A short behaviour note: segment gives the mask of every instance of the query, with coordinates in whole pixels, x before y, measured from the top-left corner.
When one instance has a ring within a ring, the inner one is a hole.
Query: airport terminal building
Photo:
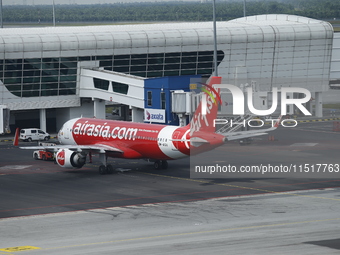
[[[68,119],[81,116],[92,117],[105,117],[104,109],[106,100],[131,106],[134,121],[144,121],[139,115],[147,108],[171,112],[171,94],[173,90],[189,91],[189,83],[187,77],[208,77],[214,72],[213,41],[213,27],[210,21],[200,23],[181,23],[130,25],[29,28],[5,28],[0,30],[0,105],[11,110],[11,127],[25,127],[32,126],[56,130]],[[316,116],[322,116],[322,92],[328,90],[333,42],[333,27],[327,22],[291,15],[260,15],[217,23],[217,51],[218,71],[224,82],[242,87],[252,85],[256,91],[270,92],[273,87],[303,87],[314,93],[316,102]],[[163,87],[163,78],[170,77],[185,77],[176,85],[168,84]],[[149,90],[147,84],[154,84],[158,90]],[[168,94],[162,95],[165,88]],[[172,124],[168,118],[165,123]],[[158,78],[158,85],[153,81]]]

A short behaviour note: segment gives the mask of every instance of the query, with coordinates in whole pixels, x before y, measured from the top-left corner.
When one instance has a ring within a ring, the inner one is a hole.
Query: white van
[[[46,141],[50,139],[50,135],[48,133],[36,128],[30,128],[26,129],[21,129],[20,132],[20,140],[27,141],[40,140],[44,140]]]

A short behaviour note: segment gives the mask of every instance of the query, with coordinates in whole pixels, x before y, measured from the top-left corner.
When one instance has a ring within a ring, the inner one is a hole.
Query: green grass
[[[56,24],[57,28],[59,26],[95,26],[114,25],[131,25],[146,24],[150,24],[159,23],[157,22],[149,22],[145,21],[143,22],[57,22]],[[24,23],[18,22],[8,22],[3,25],[5,28],[8,27],[52,27],[54,23],[50,22],[41,22],[43,23],[31,22]],[[167,23],[167,21],[162,21],[163,23]]]
[[[338,104],[325,104],[324,103],[323,108],[332,109],[340,109],[340,103]]]
[[[106,113],[112,113],[113,109],[117,107],[108,106],[110,107],[106,107]]]

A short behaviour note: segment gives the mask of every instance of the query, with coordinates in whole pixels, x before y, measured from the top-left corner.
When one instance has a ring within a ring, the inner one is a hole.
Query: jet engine
[[[59,149],[57,153],[56,154],[56,161],[59,166],[66,168],[80,168],[85,164],[86,160],[86,154],[80,153],[81,152],[72,151],[68,149]]]

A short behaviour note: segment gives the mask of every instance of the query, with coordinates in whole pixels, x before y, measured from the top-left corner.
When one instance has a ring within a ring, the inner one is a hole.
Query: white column
[[[136,122],[143,123],[144,121],[144,109],[142,109],[135,107],[131,107],[132,111],[132,122]]]
[[[287,107],[287,114],[292,115],[294,114],[294,105],[289,105],[285,106]],[[288,99],[290,99],[294,98],[294,97],[293,93],[288,93],[286,94]]]
[[[100,99],[95,99],[97,98],[93,99],[94,103],[94,117],[101,119],[105,119],[106,118],[105,105],[105,101]]]
[[[322,96],[322,92],[315,92],[315,113],[316,117],[323,117],[323,105]]]
[[[314,109],[313,105],[314,107],[314,103],[315,101],[314,100],[310,100],[310,101],[306,103],[306,106],[311,114],[314,115]],[[314,97],[315,99],[315,94],[313,93],[311,93],[313,99]]]
[[[40,129],[46,132],[46,109],[40,109]]]
[[[3,116],[3,112],[4,108],[1,104],[0,107],[0,134],[3,134],[4,133],[4,129]]]

